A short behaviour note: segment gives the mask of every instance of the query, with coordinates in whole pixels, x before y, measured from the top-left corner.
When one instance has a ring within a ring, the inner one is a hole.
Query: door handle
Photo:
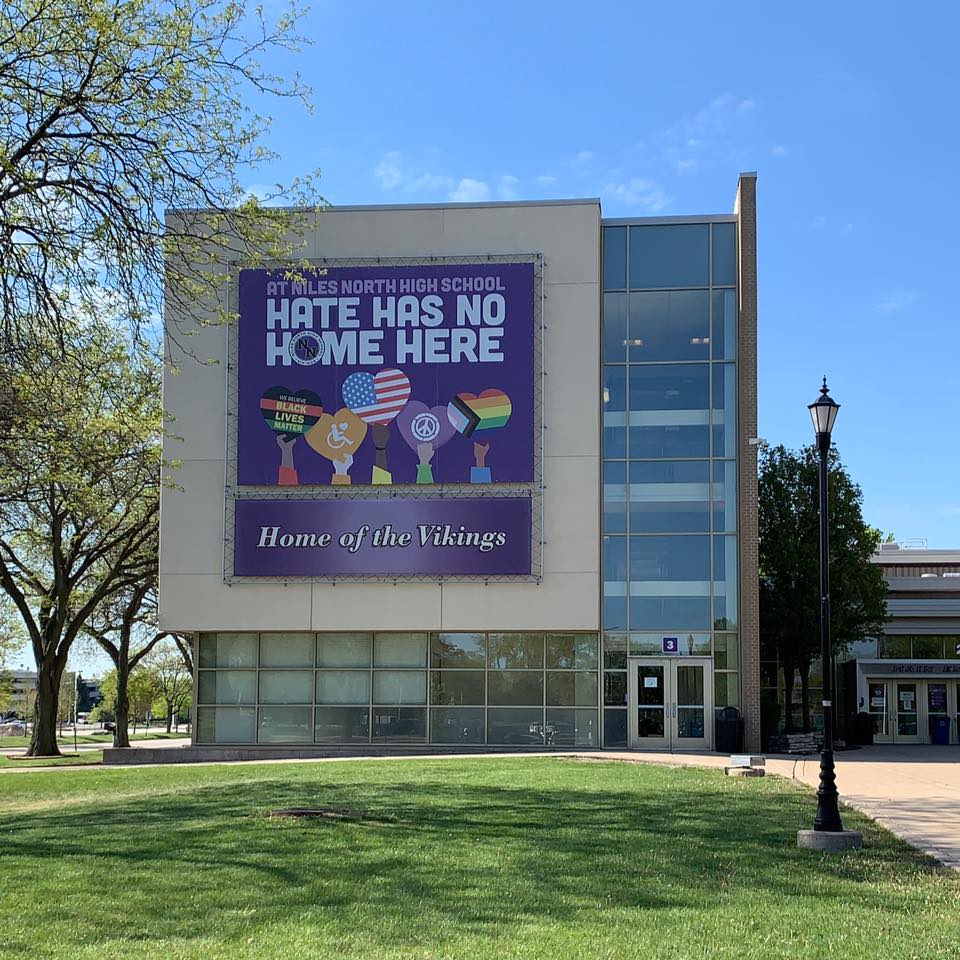
[[[672,718],[677,718],[677,705],[675,702],[671,704],[671,714]]]

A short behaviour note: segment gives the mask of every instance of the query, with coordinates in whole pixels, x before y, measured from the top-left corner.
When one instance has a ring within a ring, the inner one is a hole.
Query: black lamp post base
[[[862,848],[862,836],[860,832],[847,830],[833,831],[811,830],[799,830],[797,836],[797,846],[802,849],[807,849],[825,852],[837,852]]]

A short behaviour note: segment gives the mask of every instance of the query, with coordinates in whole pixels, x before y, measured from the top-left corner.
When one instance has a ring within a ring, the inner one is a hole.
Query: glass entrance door
[[[685,658],[630,658],[628,691],[629,703],[629,744],[633,749],[711,750],[713,745],[712,662],[709,658]]]
[[[890,720],[888,713],[888,683],[883,681],[868,681],[869,712],[873,720],[874,738],[874,743],[892,743]]]
[[[918,694],[918,684],[914,682],[899,682],[894,683],[895,691],[894,743],[918,743],[923,741],[920,723],[920,704]]]

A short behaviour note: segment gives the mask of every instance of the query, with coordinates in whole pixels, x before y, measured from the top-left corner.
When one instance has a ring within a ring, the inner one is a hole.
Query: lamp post
[[[808,406],[814,427],[819,458],[819,529],[820,619],[823,723],[823,747],[821,755],[817,813],[812,831],[798,831],[799,846],[825,850],[841,850],[862,846],[861,836],[857,831],[844,831],[839,811],[833,751],[833,721],[832,660],[830,638],[828,462],[832,431],[840,406],[831,396],[824,376],[819,398]]]

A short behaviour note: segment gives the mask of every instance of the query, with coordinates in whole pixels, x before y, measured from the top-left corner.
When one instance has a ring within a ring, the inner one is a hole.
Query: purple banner
[[[237,475],[239,485],[496,483],[533,481],[535,474],[535,326],[533,262],[501,264],[331,267],[304,276],[301,283],[285,279],[285,271],[243,270],[239,279],[239,331]]]
[[[529,575],[531,571],[531,501],[528,497],[501,498],[440,498],[374,500],[352,499],[324,500],[237,500],[235,506],[234,576],[344,577],[355,576],[473,576]]]

